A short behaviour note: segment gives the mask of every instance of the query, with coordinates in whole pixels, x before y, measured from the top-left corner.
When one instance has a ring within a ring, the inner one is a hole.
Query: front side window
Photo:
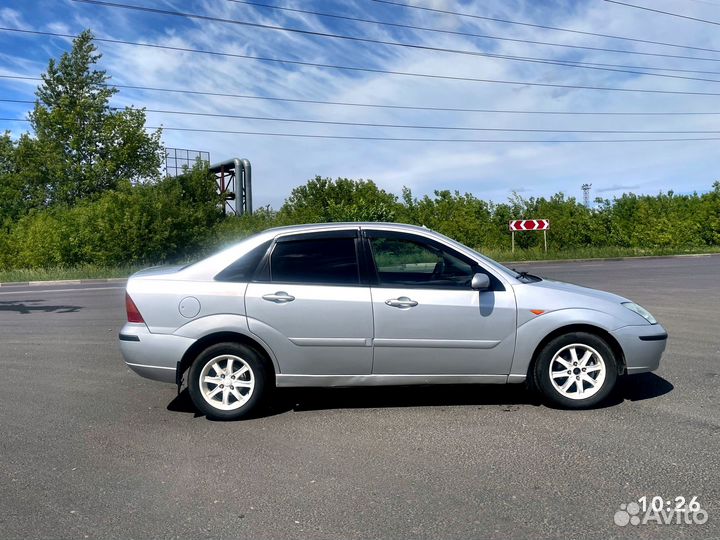
[[[473,274],[479,269],[471,261],[435,243],[430,243],[415,239],[377,236],[369,238],[380,284],[386,286],[444,288],[469,288]]]
[[[270,263],[271,281],[281,283],[323,284],[330,285],[359,285],[359,279],[358,262],[354,238],[330,238],[286,241],[278,242],[272,252]]]

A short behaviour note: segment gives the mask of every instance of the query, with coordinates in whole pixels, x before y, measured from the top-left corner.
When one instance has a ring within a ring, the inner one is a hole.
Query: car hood
[[[552,294],[552,291],[556,291],[561,292],[584,296],[590,299],[601,300],[617,304],[630,301],[629,300],[616,294],[564,282],[543,279],[542,281],[530,283],[528,285],[542,289],[547,290],[548,294]]]
[[[567,283],[549,280],[544,280],[538,282],[524,283],[514,286],[518,311],[518,327],[535,318],[534,311],[539,309],[544,313],[549,313],[571,309],[577,309],[601,313],[610,318],[605,320],[605,328],[610,329],[632,324],[643,324],[643,319],[638,315],[623,307],[621,303],[629,301],[620,295]]]

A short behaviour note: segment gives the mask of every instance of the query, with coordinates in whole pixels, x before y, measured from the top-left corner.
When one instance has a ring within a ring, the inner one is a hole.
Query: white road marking
[[[119,287],[94,287],[80,288],[58,289],[53,289],[37,290],[33,288],[26,288],[22,290],[14,291],[0,291],[0,295],[19,294],[53,293],[74,292],[82,292],[104,290],[110,290],[123,289],[126,287],[123,286]]]

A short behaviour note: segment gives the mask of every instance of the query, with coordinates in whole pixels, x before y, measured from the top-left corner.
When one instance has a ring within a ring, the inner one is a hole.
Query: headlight
[[[634,312],[642,317],[651,324],[657,324],[657,320],[653,317],[651,313],[641,306],[632,302],[621,303],[623,306]]]

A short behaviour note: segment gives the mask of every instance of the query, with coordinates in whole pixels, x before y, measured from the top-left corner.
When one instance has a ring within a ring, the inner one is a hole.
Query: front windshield
[[[454,245],[457,247],[468,250],[480,259],[494,268],[501,271],[511,277],[517,279],[521,279],[522,274],[509,268],[486,256],[476,250],[464,245],[449,237],[438,233],[439,235],[443,237],[446,242]]]
[[[496,268],[513,277],[514,278],[526,283],[531,283],[543,281],[543,278],[525,271],[519,272],[513,269],[507,267],[474,250],[473,250],[482,260],[491,264]]]
[[[492,265],[496,268],[500,270],[514,278],[518,278],[522,275],[520,273],[514,270],[509,268],[498,262],[482,254],[475,250],[472,250],[476,255],[484,261]]]

